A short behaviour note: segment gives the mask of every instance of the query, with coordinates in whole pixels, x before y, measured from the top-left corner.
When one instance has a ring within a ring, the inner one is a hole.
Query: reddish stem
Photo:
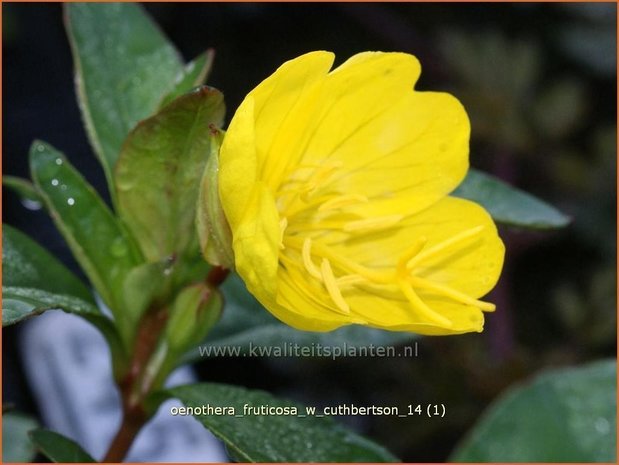
[[[221,285],[225,280],[229,274],[230,270],[226,268],[218,266],[214,266],[210,271],[206,279],[207,283],[213,287],[217,287]]]
[[[121,425],[105,456],[102,461],[106,463],[118,463],[123,460],[140,430],[147,421],[147,417],[141,408],[133,411],[124,411]]]
[[[148,394],[149,386],[140,385],[142,375],[156,347],[160,335],[164,328],[168,316],[166,308],[162,309],[149,309],[144,316],[139,326],[132,358],[128,372],[118,383],[122,400],[123,414],[121,425],[102,462],[115,463],[123,460],[140,430],[149,418],[142,406],[144,396]]]

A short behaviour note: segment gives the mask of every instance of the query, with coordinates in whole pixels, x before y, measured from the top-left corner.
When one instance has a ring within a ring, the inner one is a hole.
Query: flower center
[[[439,255],[452,254],[468,242],[476,239],[483,229],[482,225],[459,233],[430,247],[425,247],[429,239],[424,236],[418,237],[401,255],[393,268],[374,268],[363,265],[338,252],[321,238],[330,232],[344,235],[342,241],[366,233],[385,231],[398,225],[406,216],[400,215],[364,218],[351,212],[351,208],[370,201],[366,196],[353,193],[344,194],[338,191],[330,180],[339,171],[342,165],[339,161],[318,165],[305,165],[293,174],[277,193],[278,208],[280,212],[281,250],[287,264],[301,262],[304,270],[322,285],[332,302],[329,306],[335,312],[348,315],[352,311],[346,299],[346,293],[358,286],[380,293],[396,290],[406,299],[413,310],[424,318],[445,327],[452,325],[450,320],[430,308],[418,295],[419,290],[450,299],[458,303],[477,307],[484,311],[494,311],[495,305],[473,298],[447,285],[419,276],[423,271],[422,264]],[[290,255],[295,255],[297,260],[289,260]]]

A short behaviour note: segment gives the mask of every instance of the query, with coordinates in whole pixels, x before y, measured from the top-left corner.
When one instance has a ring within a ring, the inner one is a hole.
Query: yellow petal
[[[253,187],[244,215],[233,230],[233,248],[235,260],[235,268],[245,282],[248,289],[256,295],[260,295],[264,299],[277,293],[277,284],[278,259],[280,240],[280,232],[279,217],[272,195],[263,183],[257,182]]]
[[[273,314],[285,323],[298,329],[312,331],[329,331],[341,326],[353,323],[364,323],[363,319],[342,314],[319,281],[309,279],[297,270],[293,269],[280,268],[277,302],[268,307]]]
[[[367,297],[358,303],[352,298],[352,306],[362,305],[380,309],[367,325],[392,331],[407,331],[425,335],[446,335],[461,334],[471,332],[482,332],[484,324],[484,315],[477,307],[461,305],[446,301],[427,301],[428,305],[435,308],[441,308],[442,314],[452,322],[450,328],[428,322],[421,319],[411,319],[393,320],[389,318],[382,320],[381,316],[407,313],[409,310],[404,302],[386,301],[379,298]]]
[[[355,56],[327,76],[321,92],[322,104],[306,130],[312,134],[302,154],[302,165],[338,164],[343,167],[323,185],[324,190],[375,198],[375,202],[351,210],[365,216],[419,211],[453,190],[463,178],[468,167],[468,145],[470,126],[465,111],[457,100],[448,94],[412,91],[420,70],[419,64],[413,56],[400,53],[366,53]]]
[[[476,298],[483,296],[494,287],[500,275],[503,265],[505,250],[494,223],[489,214],[480,206],[467,200],[453,197],[446,197],[429,208],[411,218],[411,223],[406,226],[411,235],[424,235],[430,239],[424,249],[410,263],[417,261],[412,270],[415,274],[430,281],[448,286],[458,291]],[[435,293],[425,290],[420,293],[434,295]]]
[[[257,180],[257,162],[255,142],[254,119],[254,98],[248,97],[242,103],[237,110],[229,126],[221,147],[219,157],[219,191],[221,204],[231,229],[233,235],[245,213],[247,205],[250,201],[254,186]]]
[[[298,163],[299,148],[308,134],[306,128],[314,114],[314,108],[321,104],[320,93],[321,86],[334,60],[334,56],[332,52],[319,51],[309,53],[284,63],[268,78],[257,86],[249,95],[255,102],[255,123],[256,143],[261,179],[273,188],[280,183],[289,166]]]
[[[474,298],[481,297],[494,287],[502,269],[504,254],[504,248],[491,217],[482,207],[470,201],[448,196],[435,203],[430,207],[405,219],[399,224],[387,230],[352,237],[346,240],[339,232],[323,235],[322,241],[339,254],[353,258],[359,263],[372,269],[390,269],[395,267],[400,257],[421,237],[427,240],[423,248],[411,262],[419,261],[411,271],[422,278],[451,287]],[[465,234],[462,238],[450,246],[446,242]],[[424,290],[419,293],[426,295],[435,293]],[[438,248],[432,255],[427,253]],[[469,238],[466,233],[473,230]]]
[[[373,121],[372,127],[361,128],[338,152],[336,156],[346,162],[347,170],[333,182],[342,191],[355,192],[365,185],[364,194],[373,201],[365,204],[360,204],[350,211],[365,217],[399,214],[410,214],[424,209],[449,193],[462,181],[468,169],[468,150],[470,131],[470,122],[460,102],[448,93],[412,92],[405,95],[386,113]],[[359,155],[362,147],[367,151],[363,158]]]

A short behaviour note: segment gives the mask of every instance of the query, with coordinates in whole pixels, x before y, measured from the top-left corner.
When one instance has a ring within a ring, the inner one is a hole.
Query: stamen
[[[311,196],[334,172],[344,164],[340,162],[338,163],[334,163],[320,167],[311,175],[306,184],[300,191],[300,199],[305,202],[308,202]]]
[[[304,265],[307,270],[311,276],[320,280],[322,276],[319,270],[312,261],[311,256],[311,247],[312,245],[311,238],[305,238],[302,249],[302,256]]]
[[[316,183],[312,182],[306,182],[302,187],[298,189],[299,198],[304,202],[308,202],[312,193],[315,192],[315,191],[318,186]]]
[[[355,274],[351,274],[337,278],[336,281],[339,288],[352,286],[366,282],[367,282],[367,279],[359,275]]]
[[[279,246],[281,250],[285,249],[285,246],[283,242],[284,234],[286,229],[288,225],[288,222],[287,217],[283,217],[280,221],[279,225],[280,227],[280,244]]]
[[[362,202],[367,204],[368,198],[362,195],[354,194],[349,194],[347,195],[342,195],[331,199],[323,203],[318,209],[319,212],[342,208],[357,204]]]
[[[436,292],[464,304],[477,307],[483,311],[490,312],[494,311],[496,308],[495,304],[475,299],[469,296],[446,285],[436,283],[426,279],[414,276],[416,277],[410,277],[409,280],[413,286],[420,288],[425,288]]]
[[[349,259],[334,252],[328,247],[317,243],[315,246],[316,252],[320,255],[328,258],[335,263],[341,268],[352,274],[357,274],[375,283],[384,284],[392,283],[394,279],[394,273],[372,270]]]
[[[323,258],[321,266],[322,277],[326,288],[333,301],[341,312],[345,314],[350,314],[350,307],[344,299],[338,286],[329,262],[327,258]]]
[[[462,232],[438,244],[423,251],[414,257],[408,264],[408,268],[411,269],[420,262],[433,256],[458,243],[477,236],[485,227],[482,225]]]
[[[398,282],[400,288],[409,302],[413,307],[417,311],[424,317],[435,323],[448,328],[453,326],[450,320],[439,314],[426,305],[416,293],[409,282],[400,279]]]
[[[421,251],[427,242],[427,238],[424,236],[420,236],[402,255],[399,260],[397,265],[398,273],[400,277],[404,277],[408,275],[407,263]]]
[[[402,220],[404,216],[402,215],[391,215],[382,217],[370,218],[362,220],[353,221],[345,224],[343,230],[347,232],[352,232],[364,230],[373,230],[387,228],[396,224]]]

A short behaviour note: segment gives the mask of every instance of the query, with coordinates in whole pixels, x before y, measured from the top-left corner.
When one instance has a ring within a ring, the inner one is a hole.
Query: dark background
[[[284,61],[311,50],[334,50],[340,62],[356,52],[367,50],[396,50],[415,54],[424,66],[418,89],[448,90],[462,100],[472,119],[472,165],[487,170],[557,206],[574,219],[566,230],[535,233],[501,228],[507,251],[504,274],[490,299],[497,303],[498,311],[488,316],[485,333],[453,337],[421,339],[417,359],[279,360],[218,359],[200,363],[196,369],[206,379],[262,388],[317,406],[351,402],[361,405],[398,405],[435,400],[447,404],[450,412],[442,421],[373,417],[341,419],[385,446],[405,461],[444,461],[456,443],[473,424],[488,403],[509,386],[547,367],[574,364],[616,354],[616,4],[233,4],[148,4],[146,8],[188,60],[212,46],[217,54],[209,84],[224,91],[230,116],[244,95]],[[95,187],[107,198],[104,176],[86,140],[74,94],[72,64],[59,4],[3,4],[3,173],[27,177],[27,151],[34,138],[43,139],[63,151]],[[28,233],[79,273],[63,242],[44,212],[27,210],[12,192],[3,191],[3,221]],[[37,413],[22,375],[15,343],[20,327],[3,330],[3,398],[23,410]]]

